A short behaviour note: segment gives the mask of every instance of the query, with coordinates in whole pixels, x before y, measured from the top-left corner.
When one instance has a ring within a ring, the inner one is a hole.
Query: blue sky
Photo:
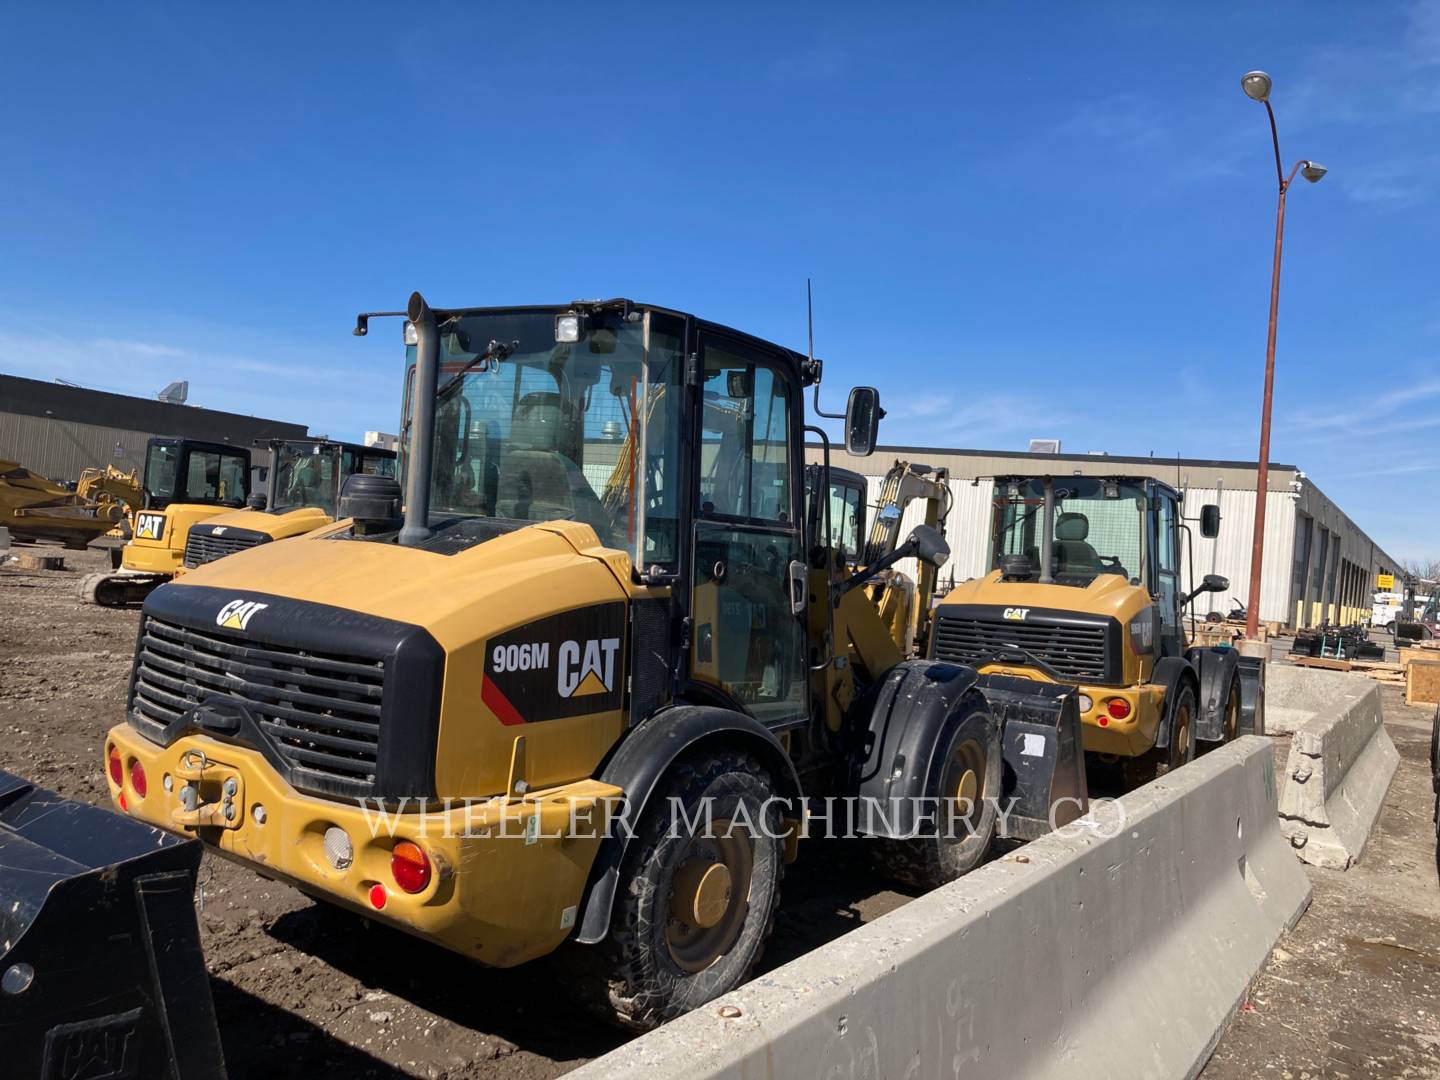
[[[295,420],[335,436],[396,427],[401,344],[391,323],[361,341],[348,334],[355,310],[399,307],[416,287],[437,304],[494,304],[624,295],[682,308],[803,349],[805,277],[815,279],[816,344],[832,405],[857,381],[882,388],[885,442],[1022,450],[1031,436],[1059,436],[1068,450],[1253,459],[1257,437],[1276,190],[1264,109],[1241,95],[1238,76],[1256,66],[1271,72],[1285,162],[1314,157],[1332,170],[1317,187],[1296,183],[1288,209],[1272,460],[1297,464],[1395,555],[1440,557],[1435,497],[1440,470],[1440,130],[1440,2],[1436,3],[767,5],[5,5],[0,25],[0,371],[146,394],[184,377],[195,403]]]

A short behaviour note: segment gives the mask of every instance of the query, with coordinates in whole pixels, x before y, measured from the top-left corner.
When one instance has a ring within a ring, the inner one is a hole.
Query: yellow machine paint
[[[818,362],[690,316],[620,300],[548,309],[430,309],[416,294],[408,327],[417,355],[403,519],[399,484],[368,484],[364,513],[277,544],[259,544],[188,571],[146,598],[126,723],[111,729],[104,749],[112,799],[129,814],[199,839],[256,870],[497,967],[517,964],[573,939],[597,958],[573,977],[623,1024],[647,1028],[741,982],[750,969],[778,902],[779,863],[794,857],[804,795],[847,795],[864,789],[863,748],[876,715],[856,707],[883,679],[898,698],[885,712],[884,733],[923,732],[908,753],[932,753],[945,794],[998,792],[1000,732],[969,672],[907,659],[911,641],[926,638],[935,567],[948,553],[938,530],[921,527],[899,544],[899,513],[912,497],[935,498],[934,521],[944,524],[939,487],[888,501],[866,552],[840,552],[832,531],[807,522],[803,486],[803,388],[819,381]],[[996,828],[990,817],[977,838],[881,839],[899,867],[937,851],[925,874],[961,873],[982,859]],[[847,448],[868,454],[879,419],[878,393],[853,391]],[[922,560],[905,617],[881,609],[896,582],[876,580],[906,556]],[[712,808],[727,828],[671,832],[673,809]],[[412,842],[428,863],[424,886],[408,892],[397,845]],[[1064,717],[1065,696],[1035,693],[1034,711]],[[621,830],[595,837],[622,805],[632,811]],[[900,464],[898,475],[923,479],[922,467]],[[904,773],[885,758],[882,783]]]
[[[131,509],[140,505],[144,493],[134,472],[126,474],[109,465],[104,470],[87,468],[83,472],[73,492],[12,461],[0,460],[0,527],[6,527],[18,540],[54,540],[76,549],[81,549],[122,522]]]

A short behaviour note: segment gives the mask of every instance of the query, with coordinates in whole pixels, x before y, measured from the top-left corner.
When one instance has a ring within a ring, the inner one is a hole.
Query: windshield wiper
[[[437,400],[443,398],[470,372],[478,366],[481,371],[486,371],[491,360],[498,363],[509,357],[520,344],[519,339],[507,344],[492,340],[484,351],[471,359],[438,390],[436,396]]]

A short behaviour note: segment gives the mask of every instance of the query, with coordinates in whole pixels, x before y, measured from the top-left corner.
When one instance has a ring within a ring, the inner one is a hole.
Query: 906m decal
[[[507,725],[547,720],[618,709],[622,699],[622,642],[625,628],[626,606],[622,601],[568,611],[542,619],[488,641],[481,698],[496,716]]]

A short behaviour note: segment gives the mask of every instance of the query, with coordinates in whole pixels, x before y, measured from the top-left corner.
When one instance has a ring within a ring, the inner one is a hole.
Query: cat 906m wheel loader
[[[1083,813],[1085,792],[1076,695],[1069,687],[978,673],[964,665],[911,658],[865,587],[902,558],[944,561],[944,539],[924,525],[878,560],[857,568],[803,512],[804,390],[820,383],[821,364],[809,357],[680,312],[621,300],[529,308],[432,310],[417,293],[407,311],[414,367],[404,482],[353,476],[341,499],[348,520],[282,544],[261,545],[195,569],[152,593],[145,604],[125,723],[111,729],[103,745],[112,797],[128,814],[199,839],[270,877],[495,966],[511,966],[565,948],[572,972],[563,984],[623,1024],[644,1029],[713,998],[746,979],[772,927],[783,869],[808,831],[868,836],[893,872],[928,886],[964,872],[984,858],[995,830],[997,798],[1011,799],[1011,834],[1034,836]],[[852,389],[845,419],[849,451],[871,453],[881,413],[875,389]]]

